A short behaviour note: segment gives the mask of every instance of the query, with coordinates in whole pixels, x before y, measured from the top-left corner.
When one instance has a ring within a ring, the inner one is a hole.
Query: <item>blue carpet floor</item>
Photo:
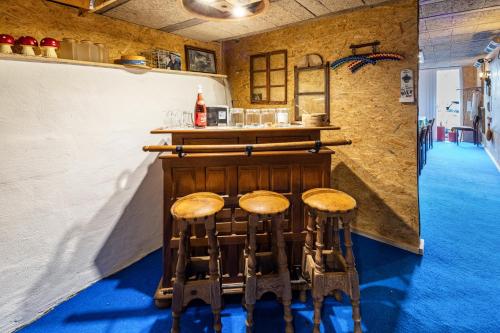
[[[468,144],[456,145],[436,142],[420,179],[420,197],[422,236],[425,240],[425,255],[421,257],[359,236],[354,237],[355,251],[361,283],[361,306],[364,332],[500,332],[500,174],[482,149]],[[22,333],[61,332],[81,333],[169,332],[171,321],[170,311],[156,309],[151,298],[161,273],[160,268],[161,257],[158,250],[125,270],[95,284],[59,306],[37,321],[21,330]],[[347,300],[340,304],[328,298],[323,309],[322,332],[352,332],[351,309]],[[258,302],[255,310],[256,332],[283,332],[282,309],[273,300]],[[183,332],[211,332],[211,313],[208,306],[202,305],[188,308],[182,319]],[[222,319],[224,332],[244,332],[245,313],[240,305],[240,298],[227,299]],[[307,303],[295,302],[292,306],[296,333],[311,332],[312,305],[310,297]]]

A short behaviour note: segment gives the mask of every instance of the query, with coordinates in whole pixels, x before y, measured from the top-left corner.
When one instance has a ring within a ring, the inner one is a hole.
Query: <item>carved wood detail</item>
[[[173,274],[177,260],[177,249],[180,245],[178,222],[173,220],[170,214],[170,208],[177,198],[194,192],[207,191],[216,193],[224,197],[225,203],[224,209],[216,214],[216,226],[221,253],[222,281],[224,285],[243,284],[245,260],[242,255],[246,240],[248,215],[238,207],[238,197],[254,189],[271,190],[284,195],[290,202],[290,207],[284,214],[282,225],[284,232],[285,245],[289,267],[300,266],[302,259],[302,249],[305,236],[305,228],[303,208],[301,197],[304,187],[330,187],[331,150],[324,150],[317,154],[304,151],[274,152],[268,155],[243,156],[233,156],[229,154],[222,154],[212,157],[201,154],[189,154],[181,159],[174,155],[161,155],[164,173],[163,185],[164,189],[164,218],[163,277],[155,295],[156,305],[161,306],[168,306],[168,300],[172,298],[173,288]],[[286,142],[288,136],[302,137],[304,141],[312,139],[319,139],[319,129],[284,130],[278,129],[274,131],[261,131],[227,132],[223,131],[199,133],[193,130],[187,133],[172,134],[172,144],[182,144],[184,138],[195,139],[227,138],[243,143],[254,143],[258,138],[269,137],[276,141]],[[194,228],[190,231],[190,255],[195,256],[206,253],[208,242],[202,226],[201,230]],[[269,231],[259,221],[257,229],[256,241],[258,246],[266,246]],[[231,287],[232,292],[243,292],[242,287]],[[308,182],[308,178],[316,181]]]
[[[356,210],[351,210],[345,213],[320,211],[307,206],[309,216],[307,230],[306,242],[303,251],[302,270],[303,276],[311,286],[314,305],[313,332],[318,333],[321,320],[321,310],[324,297],[334,294],[339,300],[338,291],[342,291],[350,297],[353,310],[354,332],[361,333],[361,319],[359,305],[360,296],[358,274],[355,267],[355,262],[352,247],[350,224],[355,217]],[[339,234],[339,221],[343,223],[345,254],[342,253]]]

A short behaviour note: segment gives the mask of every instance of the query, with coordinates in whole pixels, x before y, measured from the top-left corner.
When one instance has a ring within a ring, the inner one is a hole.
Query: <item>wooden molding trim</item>
[[[419,246],[414,246],[394,241],[388,238],[377,235],[372,234],[361,230],[355,227],[351,227],[353,233],[366,237],[370,239],[390,245],[419,255],[424,255],[424,239],[420,239]]]

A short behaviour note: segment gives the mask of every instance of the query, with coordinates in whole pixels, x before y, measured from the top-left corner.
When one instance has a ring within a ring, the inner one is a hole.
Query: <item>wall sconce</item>
[[[419,50],[418,57],[420,65],[421,64],[425,63],[424,62],[424,54],[422,50]]]

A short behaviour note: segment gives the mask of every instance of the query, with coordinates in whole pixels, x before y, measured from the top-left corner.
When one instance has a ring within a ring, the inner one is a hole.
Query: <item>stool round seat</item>
[[[278,193],[270,191],[260,190],[243,195],[239,200],[239,206],[244,210],[249,213],[262,215],[275,214],[283,212],[289,208],[290,204],[288,199],[284,196]]]
[[[224,199],[215,193],[207,192],[199,192],[190,194],[179,199],[171,206],[171,214],[178,219],[191,219],[207,217],[220,211],[224,206]]]
[[[350,211],[356,208],[356,200],[344,192],[329,188],[317,188],[304,192],[302,195],[302,199],[304,203],[310,207],[318,210],[327,212],[332,213],[345,213]]]

